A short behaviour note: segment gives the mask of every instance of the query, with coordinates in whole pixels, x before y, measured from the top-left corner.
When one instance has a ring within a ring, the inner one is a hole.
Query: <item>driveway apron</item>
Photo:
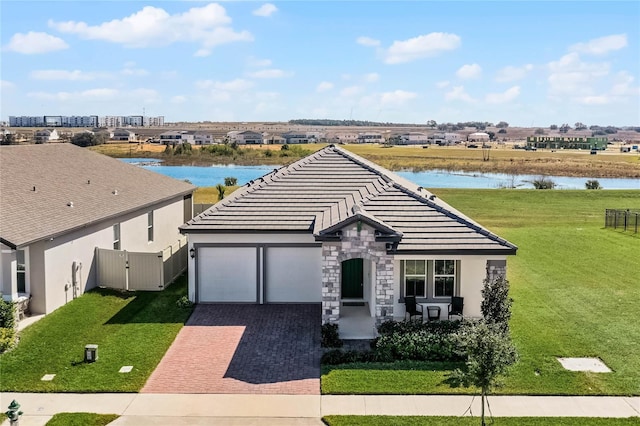
[[[143,393],[189,393],[308,394],[320,394],[320,324],[321,312],[319,304],[279,304],[257,305],[221,304],[199,304],[141,391]]]

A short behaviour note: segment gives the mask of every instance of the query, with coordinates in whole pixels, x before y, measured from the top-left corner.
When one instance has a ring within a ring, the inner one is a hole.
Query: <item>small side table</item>
[[[427,314],[428,318],[429,321],[438,320],[440,319],[441,308],[438,306],[432,306],[426,305],[427,310]]]

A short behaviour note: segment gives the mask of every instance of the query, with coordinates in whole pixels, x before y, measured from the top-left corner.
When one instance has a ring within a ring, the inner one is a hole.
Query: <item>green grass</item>
[[[17,348],[0,356],[0,390],[20,392],[136,392],[141,388],[168,348],[190,314],[190,310],[177,309],[176,301],[186,293],[186,276],[182,276],[177,282],[161,292],[147,292],[125,293],[104,289],[96,289],[65,305],[24,330],[20,335],[20,341]],[[94,363],[82,363],[85,344],[98,344],[98,360]],[[130,365],[134,367],[131,373],[118,373],[119,368]],[[57,374],[51,382],[40,381],[44,374]]]
[[[57,413],[46,424],[46,426],[105,426],[117,419],[120,416],[113,414],[78,413]]]
[[[513,337],[520,355],[520,361],[496,393],[507,394],[569,395],[640,395],[640,272],[640,234],[632,234],[603,228],[605,208],[640,208],[640,191],[487,190],[439,189],[432,192],[498,234],[519,246],[518,254],[508,259],[508,272],[514,304],[511,325]],[[379,379],[387,383],[385,389],[400,388],[414,372],[400,370],[388,371],[377,365],[369,369],[344,367],[324,372],[322,385],[324,393],[389,393],[376,384]],[[600,357],[614,372],[605,374],[565,371],[555,358],[559,356],[582,357]],[[401,393],[458,393],[463,390],[448,387],[444,381],[448,371],[420,371],[421,380],[428,385],[407,386]]]
[[[477,426],[481,420],[477,417],[451,417],[435,416],[431,417],[411,416],[324,416],[323,421],[330,426],[414,426],[418,425],[433,426]],[[487,422],[496,426],[535,426],[542,425],[547,426],[551,425],[562,426],[613,426],[638,425],[638,418],[595,418],[573,417],[495,417],[487,418]]]

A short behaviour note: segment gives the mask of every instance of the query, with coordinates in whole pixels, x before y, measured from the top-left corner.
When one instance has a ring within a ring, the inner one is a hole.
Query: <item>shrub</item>
[[[194,303],[190,301],[187,296],[183,296],[176,301],[176,305],[178,308],[188,310],[186,309],[191,309]]]
[[[595,190],[602,189],[602,188],[598,180],[592,179],[594,180],[589,180],[585,182],[585,185],[586,189],[591,190]]]
[[[6,352],[14,346],[15,342],[15,328],[0,328],[0,354]]]
[[[383,359],[402,360],[437,361],[455,361],[463,359],[463,354],[458,350],[455,337],[463,324],[459,321],[439,321],[423,323],[411,321],[396,322],[390,321],[380,325],[378,329],[380,335],[373,343],[376,356]]]
[[[554,181],[549,178],[545,177],[540,177],[540,178],[533,180],[532,183],[535,189],[553,189],[556,185]]]
[[[6,301],[2,299],[0,293],[0,328],[6,328],[13,329],[15,326],[15,310],[14,303]]]
[[[321,346],[329,348],[339,348],[343,346],[343,342],[339,337],[338,328],[338,324],[333,324],[327,323],[322,325],[321,330],[321,335],[322,339]]]
[[[225,177],[224,180],[224,185],[227,186],[236,186],[237,184],[237,178],[233,177]]]

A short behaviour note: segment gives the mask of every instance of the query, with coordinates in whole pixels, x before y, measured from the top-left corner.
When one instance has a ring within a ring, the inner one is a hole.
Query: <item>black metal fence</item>
[[[624,231],[630,231],[637,234],[640,226],[640,210],[636,210],[628,209],[624,210],[618,209],[606,209],[605,214],[605,227],[608,228],[621,229]]]

